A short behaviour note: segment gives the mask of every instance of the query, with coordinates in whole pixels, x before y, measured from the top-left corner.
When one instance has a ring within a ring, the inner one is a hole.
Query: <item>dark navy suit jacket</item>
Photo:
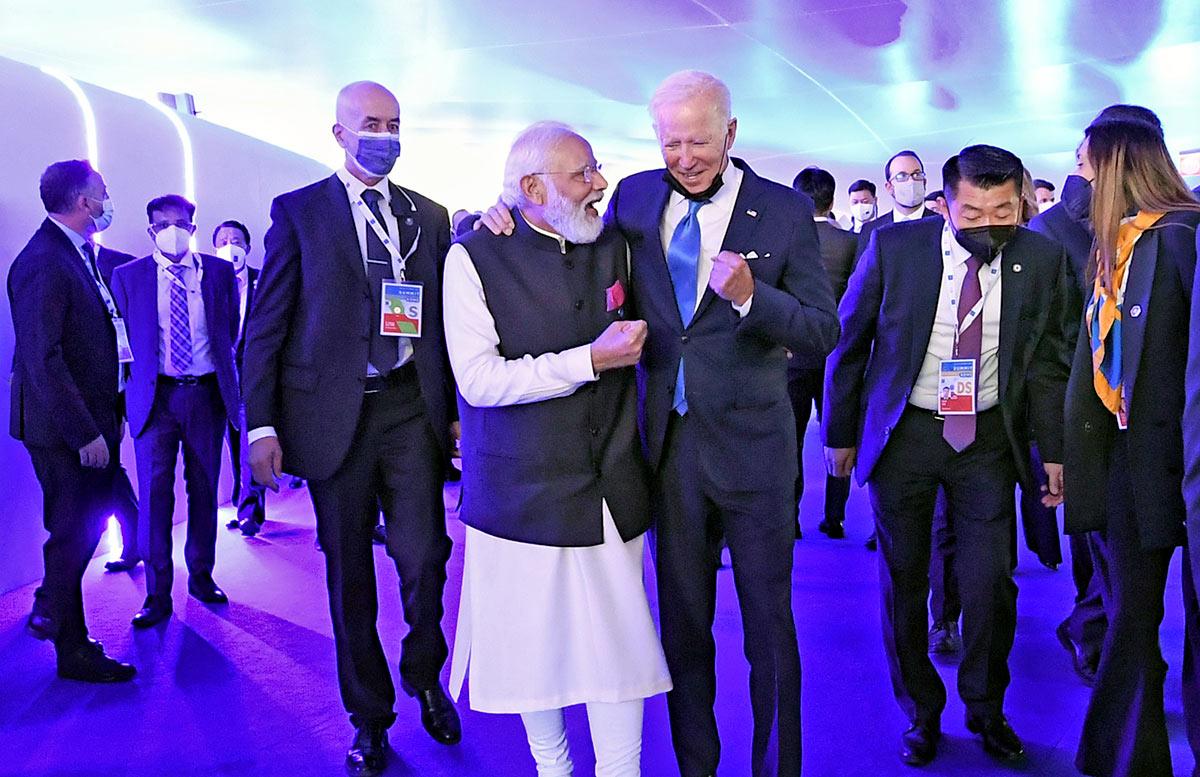
[[[684,357],[685,387],[689,419],[698,424],[706,461],[699,464],[721,488],[736,491],[793,488],[797,465],[794,421],[787,389],[787,349],[809,362],[820,363],[836,341],[838,330],[832,291],[821,263],[811,201],[806,196],[756,175],[741,159],[732,160],[744,174],[722,248],[745,254],[754,251],[759,257],[747,261],[755,281],[752,306],[745,319],[707,288],[689,325],[684,327],[678,309],[660,235],[661,220],[671,192],[661,169],[634,174],[618,183],[605,218],[620,229],[630,246],[632,299],[637,316],[647,321],[648,334],[638,371],[641,430],[649,465],[656,470],[661,462],[680,358]]]
[[[134,357],[126,385],[126,398],[131,435],[139,437],[149,422],[158,388],[160,336],[158,314],[157,263],[152,255],[118,266],[113,273],[113,292],[118,308],[125,320]],[[201,286],[211,357],[228,420],[236,426],[238,422],[239,397],[237,372],[234,363],[234,342],[237,335],[237,294],[232,265],[218,257],[198,253],[203,268]]]
[[[871,235],[877,229],[895,224],[895,211],[890,211],[884,215],[863,224],[862,228],[857,236],[856,256],[861,256],[865,251],[869,243]],[[922,215],[916,220],[937,218],[941,220],[941,216],[922,204]]]
[[[112,446],[117,443],[120,412],[117,384],[117,358],[115,332],[109,312],[83,259],[61,228],[46,218],[10,266],[7,285],[15,333],[15,346],[11,390],[10,434],[30,446],[64,446],[76,451],[102,435]]]
[[[822,429],[826,446],[838,448],[858,447],[856,470],[860,485],[868,481],[906,407],[927,350],[938,303],[943,266],[941,239],[944,221],[940,218],[903,223],[875,231],[869,248],[860,259],[840,307],[842,336],[827,365]],[[1063,399],[1066,386],[1069,356],[1064,345],[1061,311],[1065,275],[1062,249],[1047,238],[1021,228],[1002,252],[1001,314],[999,352],[999,403],[1018,472],[1024,484],[1030,484],[1028,431],[1032,428],[1044,461],[1062,462]]]
[[[362,407],[367,372],[370,331],[379,326],[378,311],[372,311],[366,272],[345,187],[336,175],[275,198],[271,210],[271,225],[265,237],[265,260],[247,322],[243,384],[248,430],[273,425],[283,450],[285,471],[307,478],[330,478],[348,454]],[[455,391],[444,343],[441,282],[444,260],[451,240],[447,209],[420,194],[391,184],[390,204],[400,226],[400,248],[406,253],[421,228],[416,252],[407,260],[406,277],[423,285],[423,337],[413,339],[415,365],[427,416],[441,448],[448,451]]]
[[[1184,447],[1185,429],[1182,420],[1186,404],[1190,404],[1189,424],[1195,423],[1196,397],[1186,398],[1185,385],[1188,333],[1192,307],[1200,213],[1171,212],[1141,236],[1134,249],[1122,310],[1122,363],[1129,413],[1130,477],[1142,544],[1146,549],[1178,546],[1184,535],[1185,507],[1181,486],[1186,453],[1194,463],[1200,448]],[[1091,346],[1086,332],[1080,332],[1066,402],[1066,440],[1064,522],[1068,534],[1104,529],[1107,522],[1107,459],[1117,431],[1113,415],[1102,405],[1094,389]],[[1194,447],[1200,440],[1195,426],[1187,427],[1187,438]]]

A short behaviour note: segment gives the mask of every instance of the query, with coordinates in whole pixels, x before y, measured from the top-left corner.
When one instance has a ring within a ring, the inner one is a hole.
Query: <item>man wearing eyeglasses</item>
[[[133,356],[126,390],[130,431],[133,436],[140,494],[138,532],[146,570],[147,599],[132,621],[136,628],[149,628],[167,619],[173,611],[171,593],[173,578],[172,543],[176,465],[182,448],[187,497],[187,539],[185,549],[189,594],[208,604],[225,604],[229,599],[213,580],[217,526],[217,489],[223,439],[227,422],[237,424],[240,400],[233,355],[238,329],[238,296],[233,265],[217,257],[196,253],[191,247],[195,206],[182,196],[170,194],[152,200],[147,206],[148,234],[155,247],[153,254],[119,267],[113,273],[114,299],[126,322]]]
[[[893,200],[894,206],[892,211],[864,224],[858,234],[857,256],[861,256],[868,246],[872,233],[881,227],[932,217],[941,217],[927,206],[925,196],[927,179],[922,162],[916,152],[911,150],[902,150],[891,157],[885,164],[885,188]]]

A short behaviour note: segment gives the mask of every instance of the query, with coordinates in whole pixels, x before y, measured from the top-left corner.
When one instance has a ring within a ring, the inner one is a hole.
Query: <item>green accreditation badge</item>
[[[422,333],[423,292],[423,284],[415,282],[393,281],[384,281],[382,285],[380,322],[380,334],[385,336],[420,337]]]

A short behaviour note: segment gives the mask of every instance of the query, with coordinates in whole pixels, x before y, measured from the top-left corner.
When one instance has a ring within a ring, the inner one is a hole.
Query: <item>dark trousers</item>
[[[405,621],[410,629],[402,641],[400,676],[408,692],[435,687],[449,651],[441,627],[445,566],[451,552],[442,500],[441,453],[423,408],[414,368],[405,367],[410,378],[386,390],[366,396],[347,458],[329,479],[308,481],[316,516],[318,538],[324,553],[341,697],[354,726],[373,723],[389,726],[394,722],[395,690],[376,627],[378,613],[372,531],[382,510],[387,528],[387,552],[397,567]]]
[[[43,546],[44,576],[35,605],[51,618],[56,629],[55,646],[60,653],[71,652],[87,639],[82,596],[82,577],[96,550],[110,506],[113,479],[118,468],[117,446],[110,445],[110,464],[102,469],[82,467],[78,451],[66,447],[27,446],[36,475],[43,492],[43,524],[49,536]]]
[[[719,757],[719,741],[713,706],[716,696],[714,622],[718,546],[723,537],[729,548],[744,633],[743,647],[750,666],[750,691],[753,719],[751,774],[758,776],[798,777],[801,769],[800,664],[796,632],[791,606],[791,581],[794,535],[794,507],[790,485],[777,490],[731,493],[717,487],[698,465],[700,443],[691,417],[673,414],[668,425],[663,461],[654,481],[654,507],[656,523],[656,567],[663,648],[674,686],[667,696],[672,738],[682,777],[716,774]]]
[[[198,579],[210,578],[214,567],[218,501],[217,494],[222,439],[226,422],[226,414],[215,377],[207,377],[193,385],[182,385],[160,378],[149,422],[134,441],[140,490],[139,545],[145,563],[147,596],[169,598],[173,584],[172,523],[175,506],[175,474],[181,448],[187,499],[187,519],[185,559],[189,575]]]
[[[1016,586],[1011,577],[1010,560],[1016,471],[999,408],[978,416],[976,441],[958,454],[942,438],[942,422],[929,412],[910,407],[905,411],[870,479],[870,493],[877,524],[884,640],[895,697],[911,721],[937,721],[945,705],[945,689],[929,657],[926,624],[932,521],[939,486],[944,488],[956,538],[955,566],[963,609],[962,633],[964,650],[958,673],[958,691],[971,715],[1001,714],[1004,694],[1010,680],[1007,662],[1015,631]]]
[[[955,552],[956,540],[948,501],[943,489],[938,489],[932,525],[932,544],[929,574],[930,590],[930,618],[933,623],[957,623],[962,612],[958,581],[955,571]]]
[[[798,475],[795,483],[794,498],[797,506],[803,494],[804,476],[803,445],[810,417],[814,406],[819,420],[821,415],[824,371],[820,369],[806,369],[789,372],[788,390],[796,423],[798,466]],[[846,505],[850,494],[851,479],[826,475],[824,499],[824,521],[844,524]]]
[[[1096,533],[1071,536],[1072,570],[1077,592],[1073,607],[1065,622],[1068,631],[1073,641],[1083,646],[1092,667],[1098,663],[1108,624],[1104,603],[1108,564],[1104,542]],[[1080,562],[1075,561],[1077,556],[1081,557]]]
[[[226,436],[230,457],[230,466],[233,480],[232,501],[237,509],[238,520],[252,519],[261,525],[265,522],[266,487],[254,481],[249,465],[249,450],[244,405],[240,410],[240,418],[238,428],[230,423],[226,425]]]
[[[1142,548],[1129,473],[1129,455],[1124,434],[1118,432],[1109,463],[1107,489],[1107,528],[1098,534],[1108,566],[1103,590],[1108,622],[1093,692],[1088,706],[1076,763],[1082,773],[1099,777],[1169,777],[1173,775],[1164,707],[1164,682],[1167,668],[1160,649],[1160,627],[1164,613],[1164,600],[1169,564],[1176,548]],[[1200,676],[1196,662],[1200,652],[1200,611],[1190,564],[1184,564],[1182,578],[1185,630],[1182,686],[1185,726],[1193,754],[1200,752]]]
[[[1030,456],[1030,468],[1037,488],[1021,488],[1020,509],[1026,545],[1044,565],[1057,566],[1063,562],[1057,513],[1057,508],[1046,507],[1041,501],[1042,494],[1040,489],[1049,483],[1037,445],[1031,445]]]

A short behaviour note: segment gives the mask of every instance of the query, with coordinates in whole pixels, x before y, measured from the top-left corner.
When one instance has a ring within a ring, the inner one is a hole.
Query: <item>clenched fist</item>
[[[714,259],[708,284],[717,296],[738,306],[744,305],[754,292],[754,280],[748,264],[740,254],[730,251],[721,251]]]
[[[597,374],[605,370],[633,366],[640,359],[647,332],[647,325],[645,321],[634,320],[630,321],[613,321],[591,345],[591,355],[593,370]]]

